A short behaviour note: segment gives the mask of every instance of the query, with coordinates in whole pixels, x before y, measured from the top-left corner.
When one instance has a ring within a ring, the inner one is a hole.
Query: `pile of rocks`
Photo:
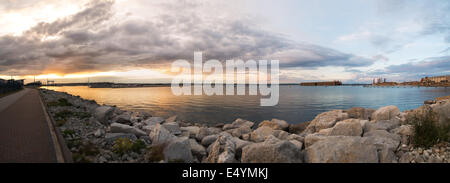
[[[68,100],[73,106],[65,106],[49,107],[50,112],[56,116],[60,112],[66,110],[90,113],[91,117],[82,119],[71,116],[60,127],[63,132],[70,130],[73,134],[65,135],[66,141],[74,154],[82,155],[82,159],[92,162],[177,162],[232,163],[236,162],[249,163],[269,163],[274,162],[281,163],[352,162],[390,163],[395,162],[449,162],[449,147],[445,144],[430,150],[414,149],[410,143],[413,132],[412,126],[407,123],[407,114],[398,110],[396,106],[389,106],[378,109],[352,108],[348,110],[335,110],[322,113],[309,123],[299,124],[289,124],[285,121],[277,119],[263,121],[258,124],[242,119],[237,119],[230,124],[220,124],[213,127],[197,124],[186,123],[179,120],[174,116],[169,118],[155,117],[147,113],[124,111],[112,106],[101,106],[92,101],[84,100],[79,97],[64,93],[47,90],[42,90],[45,101],[50,102],[63,98]],[[138,141],[144,142],[144,146],[138,150],[119,153],[117,149],[120,145],[117,139],[128,139],[133,145]],[[86,153],[86,147],[95,146],[95,153]],[[81,145],[73,145],[74,138],[79,140]]]

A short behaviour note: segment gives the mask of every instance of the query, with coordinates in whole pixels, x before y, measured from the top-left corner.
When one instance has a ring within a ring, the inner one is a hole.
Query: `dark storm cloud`
[[[371,65],[375,60],[340,52],[332,49],[305,43],[299,44],[290,41],[284,36],[256,28],[251,19],[210,19],[196,15],[195,10],[179,13],[179,9],[166,5],[167,12],[146,20],[123,17],[117,18],[112,8],[113,1],[93,1],[87,5],[85,9],[74,15],[56,20],[50,23],[39,23],[21,36],[0,36],[0,72],[20,72],[16,74],[35,74],[47,70],[68,73],[87,71],[96,71],[119,70],[134,67],[168,67],[172,61],[179,59],[193,60],[193,51],[204,51],[204,60],[209,59],[279,59],[282,67],[317,67],[328,66],[359,67]],[[195,3],[189,6],[196,8]]]

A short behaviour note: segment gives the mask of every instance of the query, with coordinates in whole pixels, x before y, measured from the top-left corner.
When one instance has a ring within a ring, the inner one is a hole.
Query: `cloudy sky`
[[[280,63],[280,80],[285,83],[307,81],[330,80],[341,80],[348,83],[369,83],[375,77],[384,77],[392,81],[417,80],[424,76],[450,74],[450,0],[341,0],[283,0],[279,1],[259,0],[229,0],[225,1],[205,0],[151,0],[117,0],[113,1],[87,0],[0,0],[0,77],[8,78],[12,75],[16,78],[24,78],[31,82],[34,75],[39,80],[48,78],[61,82],[85,82],[88,77],[93,81],[136,82],[170,82],[174,74],[169,72],[171,63],[178,59],[193,60],[193,51],[203,51],[205,60],[212,59],[224,60],[229,59],[278,59]]]

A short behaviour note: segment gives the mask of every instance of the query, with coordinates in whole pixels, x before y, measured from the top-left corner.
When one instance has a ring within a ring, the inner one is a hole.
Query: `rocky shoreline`
[[[174,116],[166,119],[141,112],[124,111],[113,106],[99,105],[95,101],[87,100],[65,93],[51,90],[39,89],[51,115],[62,134],[75,162],[108,163],[169,163],[173,162],[198,163],[314,163],[334,162],[403,163],[425,162],[444,163],[450,163],[450,146],[445,141],[429,148],[417,148],[413,146],[411,140],[414,135],[414,128],[410,121],[410,116],[419,112],[426,108],[430,108],[437,113],[439,123],[450,123],[450,100],[426,101],[423,107],[413,110],[401,112],[396,106],[386,106],[376,110],[357,107],[346,110],[334,110],[322,113],[310,122],[299,124],[289,124],[285,121],[277,119],[263,121],[257,124],[243,119],[237,119],[230,124],[219,124],[211,126],[195,123],[182,122]]]

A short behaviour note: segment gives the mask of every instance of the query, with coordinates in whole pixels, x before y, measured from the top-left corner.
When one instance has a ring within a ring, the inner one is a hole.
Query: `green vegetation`
[[[74,112],[72,112],[68,110],[62,110],[64,111],[57,112],[54,116],[55,118],[60,119],[66,119],[74,114],[72,113]]]
[[[427,148],[431,147],[436,144],[443,142],[449,142],[450,138],[450,125],[439,125],[437,121],[436,115],[430,110],[425,110],[424,115],[415,115],[412,119],[412,123],[414,127],[414,135],[412,141],[415,147],[423,147]]]
[[[68,100],[64,98],[60,98],[56,101],[49,102],[48,101],[47,106],[51,107],[62,106],[71,106],[73,105],[69,102],[68,101]]]
[[[114,141],[113,150],[113,152],[117,153],[121,155],[122,155],[129,152],[133,152],[140,153],[141,149],[147,148],[145,142],[139,139],[134,142],[127,138],[119,138]]]
[[[68,110],[65,110],[58,112],[53,116],[57,119],[66,119],[70,117],[75,117],[81,119],[85,119],[91,117],[91,114],[87,112],[73,112]]]
[[[64,134],[62,134],[64,138],[71,138],[75,135],[75,131],[68,129],[64,130],[62,133]]]

